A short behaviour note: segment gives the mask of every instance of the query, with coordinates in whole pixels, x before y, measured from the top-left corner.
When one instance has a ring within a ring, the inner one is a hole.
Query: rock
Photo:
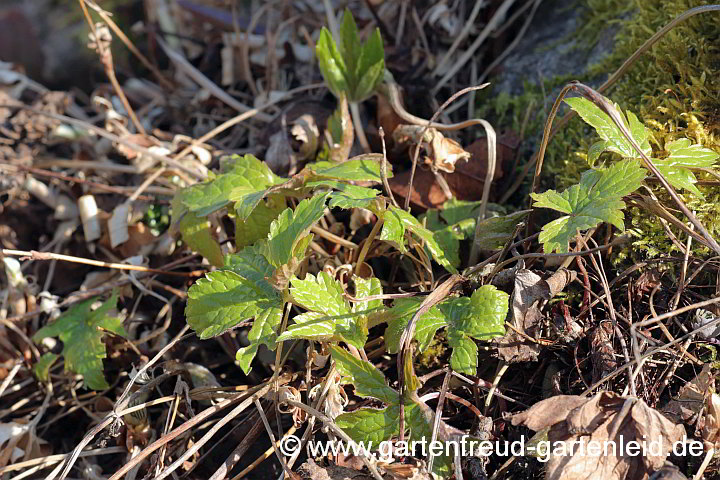
[[[494,85],[493,91],[517,95],[523,93],[525,81],[536,84],[555,77],[569,75],[578,78],[584,76],[592,65],[596,64],[612,51],[614,43],[614,37],[620,27],[618,24],[610,24],[597,34],[597,43],[589,50],[579,43],[583,40],[575,34],[582,26],[588,12],[582,1],[568,7],[568,2],[561,0],[545,0],[536,13],[522,40],[502,63],[494,77],[491,81]],[[553,93],[551,102],[556,97]]]
[[[0,5],[0,60],[20,64],[30,78],[52,89],[66,89],[70,87],[90,88],[90,71],[97,63],[97,59],[85,46],[87,26],[76,2],[55,2],[48,0],[25,1],[15,0],[5,1]],[[72,16],[73,8],[79,15]]]

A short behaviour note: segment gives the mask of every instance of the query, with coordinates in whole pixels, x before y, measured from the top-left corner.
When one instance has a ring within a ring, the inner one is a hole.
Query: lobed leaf
[[[604,142],[592,146],[589,155],[592,164],[599,154],[605,151],[610,151],[621,155],[626,158],[641,158],[638,153],[608,115],[602,109],[586,98],[576,97],[564,99],[573,110],[577,112],[584,121],[593,127]],[[648,131],[632,112],[626,111],[627,117],[622,119],[637,144],[647,156],[651,153]]]
[[[257,281],[251,274],[243,272],[250,277],[249,279],[231,270],[218,270],[207,274],[188,289],[188,301],[185,311],[186,318],[191,327],[197,332],[200,338],[204,339],[219,335],[232,328],[244,321],[254,317],[269,309],[276,308],[282,308],[283,303],[281,298],[267,281]]]
[[[338,281],[331,277],[327,272],[322,271],[316,276],[308,273],[305,279],[301,280],[296,277],[292,279],[291,284],[290,293],[293,299],[300,305],[310,311],[322,313],[326,315],[342,315],[350,312],[350,308],[348,303],[344,296],[344,291],[342,286]]]
[[[121,336],[126,335],[120,318],[110,316],[109,312],[116,308],[117,296],[114,294],[96,310],[91,310],[92,305],[99,299],[96,297],[77,304],[61,315],[52,323],[38,330],[33,337],[34,341],[38,342],[47,337],[58,337],[63,343],[63,348],[61,354],[64,358],[66,372],[74,372],[82,375],[85,383],[90,389],[101,390],[110,388],[104,377],[102,359],[106,358],[106,347],[102,340],[105,333],[100,328],[110,331]],[[40,374],[44,373],[46,362],[50,362],[52,357],[46,357],[40,365]]]
[[[359,186],[336,180],[309,181],[306,185],[312,188],[331,188],[335,191],[330,194],[329,208],[335,208],[349,209],[356,208],[369,208],[376,199],[378,195],[378,190]]]
[[[510,239],[518,224],[523,221],[528,214],[530,210],[523,210],[506,215],[487,218],[481,221],[477,230],[479,235],[474,239],[480,250],[496,250],[502,248]]]
[[[422,226],[418,220],[409,213],[399,208],[391,206],[385,213],[384,219],[384,223],[380,238],[383,240],[393,243],[401,252],[405,252],[404,239],[404,233],[406,229],[424,241],[425,245],[434,259],[441,265],[452,273],[456,273],[457,269],[453,266],[450,255],[440,245],[433,232]]]
[[[569,214],[545,225],[542,229],[539,239],[543,246],[545,252],[550,253],[554,251],[567,252],[569,248],[569,242],[578,232],[594,227],[602,222],[610,223],[624,231],[623,215],[622,210],[625,206],[622,197],[637,190],[645,176],[645,171],[636,160],[627,159],[616,163],[608,168],[591,175],[585,175],[579,184],[572,186],[561,193],[552,190],[539,194],[535,193],[531,194],[535,207],[548,208]]]
[[[286,203],[285,198],[281,195],[271,195],[264,201],[261,200],[246,219],[242,220],[239,216],[235,218],[235,244],[238,249],[254,244],[259,240],[267,238],[269,233],[271,224],[282,212],[286,207]]]
[[[396,300],[394,305],[390,312],[392,318],[389,322],[384,334],[386,347],[389,353],[393,354],[398,352],[400,338],[404,330],[412,317],[418,309],[422,302],[422,298],[401,298]],[[423,351],[428,347],[438,329],[448,325],[444,314],[436,305],[427,312],[420,316],[416,324],[415,334],[414,338],[418,341],[418,350]]]
[[[47,382],[49,378],[49,373],[50,369],[54,363],[60,356],[51,352],[45,352],[39,359],[32,367],[33,372],[37,379],[41,382]]]
[[[272,307],[262,311],[256,315],[252,328],[248,334],[249,346],[238,349],[236,353],[236,361],[246,375],[251,371],[251,363],[255,356],[261,344],[265,344],[269,349],[274,350],[277,337],[277,329],[281,324],[283,316],[283,311],[281,307]]]
[[[355,285],[355,299],[362,299],[368,297],[382,295],[383,291],[381,283],[379,279],[375,277],[368,278],[364,278],[357,276],[353,276],[353,281]],[[356,313],[361,313],[365,314],[383,308],[383,301],[380,299],[374,299],[374,300],[354,302],[352,311]]]
[[[676,188],[689,190],[700,198],[705,198],[695,184],[697,180],[691,168],[708,168],[715,164],[719,155],[713,151],[698,144],[692,145],[690,140],[686,138],[682,138],[667,144],[666,148],[670,153],[666,159],[660,160],[653,160],[654,164],[671,185]]]

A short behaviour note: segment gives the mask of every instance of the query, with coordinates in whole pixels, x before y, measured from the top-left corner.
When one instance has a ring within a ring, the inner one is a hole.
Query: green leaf
[[[478,347],[472,339],[458,331],[450,329],[448,333],[448,345],[453,349],[450,359],[451,368],[455,371],[462,373],[473,375],[477,372]]]
[[[551,190],[540,194],[532,193],[535,207],[549,208],[568,214],[545,225],[542,229],[539,239],[546,253],[557,251],[563,253],[569,251],[569,242],[578,232],[594,227],[602,222],[609,222],[622,231],[624,227],[622,210],[625,206],[622,197],[631,193],[638,188],[645,177],[645,171],[636,160],[627,159],[616,163],[598,174],[585,176],[580,184],[574,185],[561,193]]]
[[[360,102],[367,98],[382,78],[384,73],[384,52],[381,35],[378,28],[373,32],[368,40],[362,46],[359,39],[357,26],[351,12],[346,8],[339,34],[339,47],[328,30],[323,28],[317,43],[316,52],[320,69],[328,86],[335,96],[339,98],[345,94],[350,102]]]
[[[653,160],[653,162],[660,172],[674,188],[686,189],[703,199],[704,197],[694,184],[698,181],[690,168],[707,168],[714,165],[719,155],[713,151],[698,144],[692,145],[690,139],[684,138],[667,144],[666,149],[671,153],[665,160]]]
[[[316,55],[318,59],[319,67],[328,87],[335,96],[339,98],[343,94],[348,92],[348,88],[347,71],[345,63],[329,30],[323,27],[316,45]]]
[[[451,366],[458,371],[474,374],[477,366],[477,349],[471,337],[480,340],[489,340],[505,334],[504,323],[507,314],[509,295],[487,284],[474,291],[471,297],[464,297],[448,299],[433,307],[419,318],[416,324],[415,338],[418,342],[418,350],[422,351],[427,348],[438,329],[448,326],[448,341],[453,350],[451,358]],[[388,353],[398,353],[400,336],[421,304],[420,298],[410,298],[406,299],[398,299],[389,313],[390,319],[384,335]]]
[[[683,138],[666,144],[666,148],[670,153],[668,159],[679,165],[698,167],[709,167],[715,164],[720,155],[712,150],[704,147],[698,144],[692,144],[688,138]]]
[[[384,50],[383,43],[380,31],[377,26],[362,47],[362,52],[358,64],[356,76],[360,79],[367,75],[368,72],[379,65],[380,65],[383,70],[380,76],[384,76]],[[372,85],[373,89],[376,85]]]
[[[336,180],[322,180],[318,181],[309,182],[305,185],[312,188],[331,188],[337,190],[330,195],[329,208],[335,208],[351,209],[354,208],[368,208],[375,200],[379,192],[375,189],[363,187]]]
[[[399,215],[390,214],[391,210],[385,212],[384,221],[379,239],[390,243],[401,252],[405,253],[407,250],[405,246],[405,241],[404,237],[405,233],[405,228]]]
[[[400,407],[396,404],[381,409],[367,408],[363,408],[337,416],[335,420],[336,424],[356,442],[364,444],[368,449],[379,446],[380,443],[398,434]]]
[[[379,61],[368,68],[360,79],[352,96],[351,101],[359,102],[363,101],[372,95],[376,87],[382,80],[385,69],[384,60]]]
[[[462,331],[466,334],[480,340],[486,340],[504,335],[505,331],[504,324],[509,307],[509,295],[491,285],[484,285],[474,291],[470,298],[470,315],[466,315],[458,319],[451,317],[450,321],[453,323],[453,327]]]
[[[306,166],[315,173],[317,177],[345,181],[362,181],[382,183],[381,166],[384,157],[380,154],[371,153],[357,156],[345,162],[339,164],[327,161],[317,162]],[[390,166],[388,164],[387,175],[389,179],[393,176]]]
[[[431,414],[427,416],[423,413],[423,407],[413,403],[405,406],[405,419],[410,430],[409,440],[412,442],[418,442],[429,446],[432,434]],[[443,478],[449,478],[452,473],[452,459],[445,455],[446,448],[443,448],[443,453],[435,457],[433,465],[433,473]],[[431,453],[428,448],[428,456]]]
[[[477,365],[477,347],[472,338],[480,340],[487,340],[505,335],[504,322],[508,309],[508,295],[489,284],[476,290],[471,297],[454,298],[440,304],[439,308],[443,312],[448,323],[448,344],[453,350],[451,357],[451,366],[454,370],[469,374],[475,374]]]
[[[432,236],[438,246],[439,250],[443,252],[449,263],[455,268],[459,267],[461,262],[459,254],[460,248],[460,242],[464,237],[462,230],[459,226],[452,225],[454,226],[448,226],[442,229],[432,232]]]
[[[471,219],[475,220],[478,216],[478,212],[482,202],[480,201],[468,201],[452,198],[444,203],[440,215],[448,225],[454,225],[467,219]]]
[[[592,168],[601,154],[608,150],[609,145],[610,146],[609,142],[605,141],[599,141],[592,144],[589,149],[587,157],[588,163]]]
[[[256,207],[245,221],[236,216],[235,244],[238,249],[251,245],[259,240],[267,238],[270,231],[270,225],[280,214],[286,207],[285,197],[281,195],[271,195],[264,201],[260,201]]]
[[[592,102],[582,97],[566,98],[566,103],[583,118],[585,122],[594,127],[599,136],[605,141],[602,145],[604,150],[600,150],[601,145],[594,145],[589,155],[591,163],[605,150],[620,154],[626,158],[639,158],[640,156],[625,137],[620,130],[606,113]],[[622,117],[625,124],[636,143],[647,156],[651,153],[651,149],[647,130],[632,112],[627,111],[627,118]],[[617,111],[621,110],[616,105]]]
[[[97,327],[100,327],[121,336],[126,335],[120,318],[108,316],[109,312],[116,308],[117,297],[114,293],[110,298],[94,311],[90,307],[99,299],[95,297],[75,305],[59,317],[53,323],[42,328],[33,336],[33,340],[38,342],[47,337],[58,337],[63,343],[62,355],[65,360],[65,371],[71,371],[82,375],[85,383],[90,389],[101,390],[110,388],[103,375],[103,364],[102,359],[106,358],[106,348],[101,339],[106,334]]]
[[[283,316],[282,308],[272,307],[257,314],[254,321],[253,326],[248,334],[249,346],[238,349],[236,356],[236,361],[246,375],[251,371],[250,365],[255,356],[260,345],[265,344],[269,349],[274,350],[277,336],[277,328],[281,324]]]
[[[409,213],[404,210],[391,206],[385,213],[383,228],[381,232],[381,240],[389,241],[396,245],[403,252],[405,251],[404,244],[404,231],[406,229],[424,241],[425,245],[434,259],[449,271],[453,273],[457,272],[456,268],[452,265],[450,256],[442,249],[433,233],[429,230],[421,225],[418,220]]]
[[[342,57],[345,63],[347,72],[347,76],[353,79],[357,77],[358,60],[360,59],[362,48],[358,35],[358,31],[356,23],[350,10],[346,7],[343,16],[343,21],[340,30],[341,43],[340,46]]]
[[[205,216],[224,207],[231,202],[242,202],[246,196],[256,194],[270,186],[283,183],[284,179],[277,176],[262,162],[252,155],[247,155],[235,158],[230,170],[209,181],[190,187],[183,192],[182,201],[190,211],[200,216]]]
[[[278,218],[271,223],[267,246],[268,250],[268,260],[276,267],[287,264],[291,258],[295,246],[300,238],[324,215],[325,203],[330,194],[326,193],[309,199],[302,200],[294,211],[288,208],[282,212]]]
[[[422,302],[422,298],[401,298],[396,300],[394,306],[390,311],[391,319],[389,322],[384,334],[385,342],[388,353],[394,354],[398,352],[400,338],[404,330],[412,317],[418,309]],[[427,312],[420,316],[417,322],[414,337],[418,342],[418,350],[421,351],[427,349],[437,330],[447,325],[447,322],[443,313],[436,305]]]
[[[336,346],[330,346],[331,354],[338,371],[343,377],[343,383],[349,383],[353,384],[357,395],[363,397],[373,397],[391,405],[398,404],[399,398],[397,392],[386,384],[385,376],[373,365],[369,362],[357,359],[345,350]]]
[[[295,325],[290,325],[278,340],[301,338],[322,341],[344,341],[358,348],[362,348],[367,340],[367,330],[363,315],[352,313],[349,305],[344,296],[342,285],[325,272],[321,272],[316,277],[309,273],[303,281],[294,276],[291,282],[290,293],[296,303],[310,311],[294,317]]]
[[[258,272],[243,272],[247,277],[230,270],[219,270],[206,274],[205,278],[200,279],[188,290],[188,301],[185,313],[188,322],[202,340],[221,334],[242,322],[256,316],[269,309],[276,308],[281,309],[283,304],[282,299],[266,280],[258,281],[256,276]]]
[[[508,215],[488,218],[481,221],[478,230],[479,234],[475,240],[480,250],[494,250],[502,248],[510,239],[518,224],[523,221],[530,211],[528,210],[522,210]]]
[[[296,277],[292,279],[291,283],[290,294],[297,303],[308,310],[322,313],[328,315],[342,315],[350,312],[350,308],[348,303],[344,296],[343,288],[341,284],[327,273],[323,271],[318,273],[317,277],[308,273],[305,279],[301,280]]]
[[[360,315],[352,313],[331,316],[316,312],[306,312],[293,318],[295,324],[291,325],[278,338],[278,342],[293,339],[305,339],[326,342],[339,342],[343,341],[357,348],[363,348],[367,341],[368,333]]]
[[[677,189],[684,189],[688,190],[700,198],[704,198],[703,194],[700,191],[695,185],[697,179],[692,171],[683,166],[674,164],[671,160],[653,160],[653,163],[663,176],[671,185]]]
[[[182,202],[182,192],[180,192],[173,198],[171,207],[172,211],[172,221],[173,229],[177,230],[181,235],[183,240],[188,246],[192,250],[200,254],[204,257],[213,265],[217,267],[223,265],[223,255],[220,246],[213,236],[210,230],[211,224],[209,220],[189,211]]]
[[[383,291],[382,286],[379,279],[375,277],[368,278],[368,279],[357,276],[353,276],[353,281],[355,285],[355,298],[360,299],[368,297],[382,295]],[[375,300],[355,302],[353,306],[353,312],[366,314],[370,312],[383,308],[383,302],[380,298]]]
[[[33,365],[33,372],[37,379],[41,382],[47,382],[49,378],[49,373],[50,369],[55,362],[60,356],[50,352],[48,352],[43,354],[35,365]]]

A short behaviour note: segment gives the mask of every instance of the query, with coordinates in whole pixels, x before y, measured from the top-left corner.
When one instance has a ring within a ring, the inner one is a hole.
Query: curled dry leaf
[[[349,401],[348,397],[345,391],[338,383],[339,377],[337,375],[327,379],[327,391],[320,409],[324,413],[330,418],[334,419],[344,412],[344,408],[348,405]],[[323,382],[312,388],[308,395],[309,399],[314,401],[322,393]]]
[[[514,287],[512,297],[512,308],[510,312],[510,321],[514,329],[509,329],[504,337],[496,340],[500,357],[507,362],[511,363],[536,360],[539,352],[538,344],[529,342],[522,334],[533,337],[538,333],[538,325],[544,317],[541,311],[542,306],[565,288],[570,282],[576,278],[576,272],[562,268],[545,280],[539,275],[527,269],[519,269],[515,276]]]
[[[549,427],[548,436],[551,455],[546,467],[546,480],[586,480],[598,478],[617,480],[628,479],[642,479],[664,466],[666,457],[672,450],[674,443],[682,440],[685,435],[685,427],[673,423],[656,410],[649,407],[642,400],[630,397],[622,397],[613,392],[602,391],[591,398],[561,395],[540,401],[528,410],[512,417],[512,425],[523,425],[537,432]],[[635,440],[641,447],[645,441],[646,449],[636,456],[627,444]],[[600,454],[592,455],[591,444],[600,444]],[[584,449],[580,449],[580,443],[584,443]]]
[[[446,137],[436,129],[418,125],[400,125],[392,133],[394,141],[399,144],[406,144],[411,146],[419,142],[426,153],[423,161],[435,171],[439,170],[449,173],[453,173],[458,160],[468,160],[471,154],[464,150],[460,144],[454,140]]]
[[[294,121],[290,129],[290,133],[294,144],[292,149],[297,152],[299,160],[307,160],[315,156],[318,146],[320,133],[317,123],[312,115],[304,114]]]
[[[472,155],[469,161],[456,163],[454,173],[437,172],[437,174],[443,176],[453,196],[459,200],[476,201],[481,199],[488,168],[487,145],[485,138],[481,138],[464,149]],[[423,166],[417,168],[410,197],[411,203],[414,208],[424,210],[430,208],[441,208],[448,198],[430,168]],[[503,168],[516,155],[511,143],[512,137],[508,134],[507,139],[498,138],[497,149],[497,157],[493,185],[499,184],[498,180],[503,177]],[[409,169],[389,179],[390,188],[396,196],[404,199],[408,194],[408,185],[411,171]]]

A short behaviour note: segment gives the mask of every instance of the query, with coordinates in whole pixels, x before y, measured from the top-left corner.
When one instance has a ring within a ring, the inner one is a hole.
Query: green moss
[[[707,13],[693,17],[671,31],[636,63],[606,94],[614,101],[636,113],[651,131],[654,152],[659,153],[669,141],[686,137],[720,153],[720,100],[717,94],[720,87],[720,50],[717,45],[720,38],[717,13]],[[617,36],[613,54],[591,70],[595,73],[603,71],[612,72],[656,31],[683,12],[691,8],[712,3],[704,0],[637,0],[631,17]],[[623,252],[633,260],[675,253],[680,249],[670,240],[658,217],[638,209],[631,209],[632,234],[636,237],[631,253]],[[699,186],[705,200],[683,191],[682,198],[714,237],[720,230],[720,189],[715,186]],[[671,199],[659,186],[652,189],[662,204],[668,208],[677,211]],[[694,254],[706,254],[709,250],[695,242]],[[670,226],[671,231],[684,242],[687,235]],[[712,179],[705,174],[697,174],[699,180]]]
[[[695,16],[676,27],[642,57],[604,94],[623,108],[633,111],[650,130],[654,154],[661,155],[666,142],[685,137],[720,153],[720,30],[717,26],[720,14],[713,12]],[[590,67],[582,81],[605,79],[613,72],[654,33],[678,15],[693,7],[712,4],[710,0],[636,0],[630,3],[617,0],[584,0],[590,12],[584,25],[576,33],[586,46],[593,45],[592,33],[600,31],[608,22],[620,22],[622,26],[616,37],[613,52],[598,64]],[[588,168],[586,150],[597,138],[594,132],[575,118],[550,143],[544,162],[542,188],[564,188],[578,181],[581,172]],[[633,207],[628,212],[630,232],[636,239],[630,249],[616,252],[616,260],[633,260],[677,253],[678,249],[654,214]],[[497,113],[500,124],[518,130],[530,102],[543,106],[544,93],[565,83],[555,79],[545,83],[544,88],[528,88],[522,96],[508,98],[498,97],[488,109]],[[686,192],[679,192],[688,206],[716,239],[720,231],[720,187],[700,185],[705,200]],[[550,106],[545,104],[528,124],[527,131],[534,135],[541,131]],[[684,222],[673,202],[660,186],[652,186],[652,191],[661,203]],[[702,255],[708,253],[708,249],[694,241],[693,253]],[[673,227],[669,228],[684,243],[687,235]],[[718,180],[704,173],[697,173],[698,180]],[[617,20],[620,14],[625,16],[625,20]],[[603,156],[606,161],[613,157]]]
[[[447,350],[447,343],[445,340],[445,334],[441,332],[434,337],[427,349],[417,354],[416,361],[420,372],[429,371],[437,367],[442,363],[443,357]]]

